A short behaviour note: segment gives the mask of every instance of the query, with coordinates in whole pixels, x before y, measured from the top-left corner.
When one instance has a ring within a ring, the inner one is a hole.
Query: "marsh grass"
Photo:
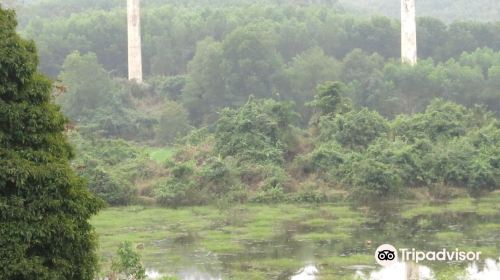
[[[484,199],[460,198],[444,203],[396,203],[383,210],[342,204],[294,204],[260,205],[248,204],[219,208],[215,206],[200,206],[175,209],[135,206],[106,209],[92,220],[99,236],[101,263],[104,271],[109,267],[110,261],[120,242],[129,241],[136,245],[141,244],[139,251],[147,267],[172,274],[187,268],[202,269],[215,269],[232,279],[287,279],[307,263],[315,262],[321,272],[321,279],[350,279],[355,271],[349,266],[362,265],[377,267],[372,254],[379,242],[393,241],[395,246],[429,246],[423,249],[450,247],[482,252],[484,257],[498,258],[500,234],[500,195],[496,194]],[[451,279],[460,269],[438,266],[436,271],[443,276],[438,279]]]

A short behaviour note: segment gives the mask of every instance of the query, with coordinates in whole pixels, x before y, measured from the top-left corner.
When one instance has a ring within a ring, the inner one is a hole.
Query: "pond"
[[[105,209],[92,221],[99,235],[99,251],[104,271],[108,266],[121,241],[129,241],[136,244],[151,278],[169,275],[185,280],[192,279],[204,280],[219,279],[275,279],[279,280],[334,279],[404,279],[405,263],[400,263],[384,269],[376,263],[374,256],[376,248],[382,244],[389,243],[398,248],[415,248],[423,251],[456,250],[482,252],[479,262],[441,261],[424,261],[419,263],[421,279],[500,279],[500,191],[480,199],[462,198],[449,201],[431,202],[401,201],[381,202],[367,206],[354,206],[349,203],[321,204],[240,205],[224,209],[210,206],[169,209],[137,206]]]

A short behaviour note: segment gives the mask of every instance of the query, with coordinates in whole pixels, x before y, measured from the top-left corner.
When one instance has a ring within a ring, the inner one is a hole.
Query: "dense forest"
[[[347,13],[336,1],[296,6],[267,0],[265,4],[220,5],[224,1],[200,3],[193,6],[151,1],[145,3],[143,10],[143,41],[145,84],[139,85],[124,80],[127,69],[125,11],[121,5],[112,1],[89,1],[87,10],[79,2],[50,0],[27,6],[20,14],[38,13],[20,26],[21,34],[36,41],[41,58],[40,70],[57,79],[54,97],[76,128],[69,134],[79,153],[74,165],[79,173],[88,179],[91,189],[111,204],[145,203],[196,204],[218,201],[325,200],[346,197],[359,199],[390,194],[408,196],[428,191],[436,196],[452,194],[462,188],[474,194],[497,188],[499,184],[498,141],[498,117],[500,109],[500,23],[458,22],[447,24],[436,18],[418,18],[419,63],[414,67],[399,63],[399,21],[381,16],[364,17]],[[155,151],[165,156],[155,162],[150,155]],[[51,5],[67,7],[53,15]]]
[[[417,15],[440,18],[446,22],[461,20],[490,21],[494,22],[500,20],[500,3],[495,0],[478,0],[474,1],[460,0],[420,0],[416,2]],[[400,14],[400,10],[398,5],[398,1],[390,0],[339,0],[348,10],[355,13],[368,14],[375,13],[392,17],[399,18]]]

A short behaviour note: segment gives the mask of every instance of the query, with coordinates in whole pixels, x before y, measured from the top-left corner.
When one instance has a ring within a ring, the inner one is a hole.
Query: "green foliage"
[[[172,177],[165,182],[160,184],[155,187],[155,196],[158,202],[162,204],[176,207],[182,205],[196,204],[201,203],[193,197],[200,198],[196,194],[196,183],[192,180],[194,172],[194,168],[187,164],[175,165],[172,170]]]
[[[468,110],[464,107],[453,103],[440,100],[434,100],[427,108],[425,113],[421,113],[410,116],[400,116],[394,121],[393,128],[396,134],[401,137],[410,141],[421,138],[428,138],[434,141],[439,140],[439,138],[446,139],[465,135],[469,127],[471,119],[471,116]]]
[[[493,163],[490,158],[490,154],[477,149],[465,139],[457,139],[446,144],[440,147],[441,149],[434,152],[436,157],[435,170],[435,174],[441,174],[443,182],[449,185],[463,187],[467,188],[472,194],[477,194],[483,191],[490,190],[498,188],[500,180],[498,169]]]
[[[79,174],[87,180],[91,191],[111,205],[126,205],[134,202],[138,194],[136,184],[149,185],[155,182],[148,182],[155,179],[159,174],[158,167],[149,157],[147,153],[143,149],[123,140],[112,140],[99,137],[93,137],[89,138],[83,137],[77,133],[70,133],[71,142],[76,146],[77,158],[73,161],[73,165]]]
[[[175,206],[216,202],[222,205],[240,201],[328,201],[330,193],[350,191],[361,199],[397,195],[411,187],[459,187],[478,193],[498,187],[499,152],[494,114],[500,114],[500,62],[499,25],[494,23],[458,22],[448,25],[435,18],[418,18],[419,63],[414,66],[400,63],[399,21],[379,16],[350,16],[329,0],[305,4],[298,0],[283,4],[277,0],[258,1],[147,1],[142,7],[145,84],[126,82],[126,54],[125,9],[117,1],[85,0],[86,8],[80,7],[76,1],[44,0],[45,5],[35,5],[25,13],[35,15],[20,29],[40,44],[42,70],[61,79],[56,88],[67,89],[57,100],[72,119],[82,138],[74,168],[89,181],[91,189],[112,204],[129,203],[153,194],[164,205]],[[131,142],[147,146],[156,145],[173,152],[161,168],[149,159],[147,154]],[[377,161],[367,176],[362,168]],[[189,168],[190,172],[178,175],[178,169]],[[65,7],[49,13],[49,7]],[[292,112],[293,101],[300,116]],[[24,63],[22,67],[31,69],[35,66]],[[129,141],[108,141],[110,137]],[[71,17],[56,16],[75,12]],[[198,129],[189,132],[191,123]]]
[[[306,125],[311,113],[302,106],[311,96],[316,85],[327,81],[339,80],[348,86],[344,90],[352,99],[354,104],[372,109],[387,117],[420,112],[436,97],[471,106],[481,104],[496,112],[500,112],[497,71],[500,62],[498,58],[500,25],[493,23],[459,22],[447,25],[435,18],[423,18],[418,21],[420,63],[414,67],[400,63],[399,21],[379,16],[367,17],[354,16],[338,10],[336,5],[291,5],[272,0],[255,3],[248,1],[207,1],[185,5],[173,0],[169,2],[151,1],[143,5],[143,31],[144,73],[154,95],[181,103],[188,110],[192,124],[209,125],[215,122],[222,108],[243,105],[250,95],[265,98],[294,101],[304,118],[301,123]],[[142,101],[124,102],[129,96],[116,84],[109,89],[109,76],[126,77],[126,30],[122,20],[125,16],[124,7],[115,2],[90,1],[84,10],[73,1],[51,0],[46,5],[33,7],[27,25],[22,29],[25,34],[39,43],[41,54],[41,70],[54,76],[72,72],[71,68],[82,72],[82,80],[95,80],[86,88],[78,87],[78,76],[71,82],[67,96],[73,96],[75,89],[82,93],[68,99],[77,99],[84,96],[82,108],[64,106],[71,114],[86,110],[91,119],[77,119],[84,124],[93,123],[92,129],[112,132],[110,136],[142,141],[154,138],[154,128],[158,121],[160,109],[145,112]],[[62,14],[72,11],[80,12],[67,17],[52,17],[56,12],[47,9],[62,6]],[[97,106],[92,96],[102,96]],[[86,54],[75,60],[75,51]],[[105,8],[96,12],[89,7]],[[97,60],[89,58],[94,52]],[[70,64],[71,60],[81,62]]]
[[[351,111],[345,114],[337,116],[335,119],[322,118],[320,122],[320,138],[327,140],[334,139],[343,146],[351,149],[362,148],[366,148],[372,141],[385,135],[389,132],[389,128],[388,121],[382,117],[376,112],[364,108],[358,111]]]
[[[170,144],[174,142],[177,138],[184,136],[188,132],[190,128],[188,116],[188,112],[179,104],[173,101],[166,101],[165,108],[161,114],[159,120],[155,135],[158,143],[161,144]]]
[[[333,141],[327,141],[329,142],[322,143],[312,151],[306,155],[302,155],[296,158],[295,165],[301,169],[305,173],[319,173],[319,174],[336,170],[344,163],[346,151],[337,142]]]
[[[96,55],[92,53],[82,55],[78,52],[72,52],[65,60],[59,78],[67,89],[60,97],[58,101],[62,104],[62,108],[67,115],[73,119],[88,117],[94,113],[98,109],[108,105],[112,99],[110,92],[111,86],[111,80],[102,66],[98,63]]]
[[[294,122],[296,115],[291,109],[293,105],[289,103],[282,103],[271,100],[257,100],[251,97],[246,104],[237,110],[229,109],[225,109],[221,114],[220,118],[217,123],[215,135],[215,152],[224,157],[232,156],[243,162],[247,161],[254,162],[266,162],[283,163],[287,144],[293,136],[291,133],[291,126]]]
[[[338,80],[341,65],[336,59],[325,54],[321,48],[317,47],[313,47],[299,54],[292,59],[287,66],[284,73],[285,77],[284,85],[280,86],[280,94],[286,94],[286,98],[290,99],[301,105],[309,101],[315,92],[317,85],[330,81]]]
[[[117,251],[117,257],[113,260],[111,269],[112,268],[114,276],[113,280],[114,279],[121,280],[145,280],[146,278],[145,269],[141,262],[141,256],[132,248],[132,244],[129,242],[122,242]]]
[[[63,133],[66,122],[57,105],[50,102],[51,83],[47,78],[36,72],[38,61],[34,43],[20,38],[16,33],[16,24],[14,12],[0,9],[0,167],[0,248],[0,279],[84,279],[89,280],[94,279],[97,263],[95,252],[96,240],[92,227],[88,221],[102,206],[102,202],[91,195],[83,181],[70,167],[69,162],[73,155],[72,151]]]
[[[369,200],[398,195],[403,184],[402,180],[398,175],[394,173],[392,166],[379,162],[370,158],[365,158],[353,164],[352,178],[349,178],[350,182],[354,187],[354,189],[351,195],[355,200]]]
[[[459,20],[472,21],[496,21],[499,17],[499,3],[486,0],[480,0],[472,2],[465,0],[443,0],[439,1],[427,0],[422,0],[416,3],[419,16],[430,16],[442,19],[448,22],[451,22]],[[362,11],[363,14],[370,13],[381,14],[397,18],[400,16],[400,7],[392,1],[384,0],[374,2],[366,0],[342,0],[339,2],[349,10]]]
[[[208,157],[202,166],[196,167],[192,161],[189,161],[173,165],[170,169],[171,177],[166,180],[159,183],[155,186],[154,193],[158,202],[165,206],[176,207],[186,205],[194,205],[205,204],[212,201],[226,199],[228,202],[241,201],[245,200],[246,196],[245,192],[241,190],[241,185],[239,180],[236,166],[229,161],[222,161],[220,158]]]
[[[224,105],[230,104],[225,93],[224,68],[222,64],[223,56],[222,44],[211,38],[207,38],[197,43],[195,55],[188,65],[189,78],[188,78],[182,94],[183,103],[190,112],[191,117],[198,122],[205,122],[204,118],[210,118],[213,110]]]
[[[345,98],[342,94],[344,90],[344,85],[337,82],[333,83],[329,82],[318,86],[317,93],[314,98],[308,105],[313,108],[317,111],[316,119],[319,119],[319,117],[324,117],[333,118],[339,114],[343,114],[351,110],[351,103],[349,99]]]
[[[126,205],[130,203],[137,192],[131,185],[130,183],[123,179],[115,177],[107,172],[95,163],[93,167],[91,162],[86,162],[85,169],[78,173],[79,175],[87,179],[87,181],[90,191],[111,205]]]
[[[149,78],[147,82],[151,85],[156,95],[161,96],[173,101],[180,101],[180,96],[181,98],[182,91],[186,84],[186,77],[181,75],[176,76],[154,76]]]

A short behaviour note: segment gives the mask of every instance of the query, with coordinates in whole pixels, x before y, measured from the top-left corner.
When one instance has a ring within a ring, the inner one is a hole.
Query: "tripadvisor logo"
[[[393,246],[389,244],[385,244],[378,247],[375,253],[375,258],[376,262],[382,266],[389,266],[397,262],[397,249]]]
[[[383,266],[390,266],[398,261],[398,254],[403,262],[411,261],[417,263],[424,261],[441,261],[452,262],[475,261],[479,261],[480,259],[481,252],[465,251],[461,251],[457,248],[454,250],[443,249],[438,251],[421,251],[414,248],[410,249],[406,248],[399,249],[399,251],[393,246],[389,244],[385,244],[378,247],[375,252],[375,259],[377,263]]]

